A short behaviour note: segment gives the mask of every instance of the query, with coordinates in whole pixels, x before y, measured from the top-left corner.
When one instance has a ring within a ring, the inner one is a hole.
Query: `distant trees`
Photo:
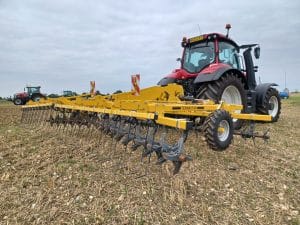
[[[12,97],[0,97],[0,100],[4,101],[2,100],[11,101],[12,101]]]
[[[115,91],[113,94],[118,94],[123,92],[120,90]]]

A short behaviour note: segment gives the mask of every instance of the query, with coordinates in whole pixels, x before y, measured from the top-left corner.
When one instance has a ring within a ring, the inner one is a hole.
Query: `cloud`
[[[299,69],[298,53],[300,46],[298,39],[300,31],[300,4],[296,1],[228,1],[224,2],[216,1],[205,2],[199,1],[128,1],[64,0],[34,1],[0,0],[0,79],[0,96],[8,96],[22,89],[27,84],[41,84],[44,92],[50,93],[70,89],[81,92],[89,90],[89,80],[95,80],[97,88],[106,93],[119,89],[130,90],[130,74],[141,73],[141,85],[145,87],[156,84],[159,79],[180,65],[174,60],[181,55],[180,43],[183,36],[192,36],[197,35],[201,32],[224,32],[224,23],[232,23],[231,37],[241,44],[250,43],[260,43],[262,50],[262,57],[257,63],[260,67],[259,75],[264,82],[272,81],[283,85],[284,81],[283,74],[287,73],[288,85],[292,90],[300,87],[300,82],[297,73]]]

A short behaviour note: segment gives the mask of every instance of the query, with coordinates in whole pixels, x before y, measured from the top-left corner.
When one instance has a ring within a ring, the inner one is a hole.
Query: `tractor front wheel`
[[[278,91],[274,88],[269,88],[265,95],[265,96],[263,100],[262,106],[259,106],[257,109],[258,112],[262,114],[271,115],[272,117],[272,122],[277,122],[279,118],[281,111],[281,99],[280,99]]]
[[[211,113],[205,120],[203,126],[205,138],[208,145],[208,146],[214,150],[220,151],[224,150],[231,144],[233,137],[233,124],[232,119],[230,115],[227,111],[219,109]]]

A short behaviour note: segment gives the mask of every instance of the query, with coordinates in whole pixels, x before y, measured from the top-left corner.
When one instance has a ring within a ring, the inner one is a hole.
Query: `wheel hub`
[[[226,141],[229,135],[230,131],[230,126],[227,120],[222,120],[219,125],[218,130],[218,139],[221,141]]]

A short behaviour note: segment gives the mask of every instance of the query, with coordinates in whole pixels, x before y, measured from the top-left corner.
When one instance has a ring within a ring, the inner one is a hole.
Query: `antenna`
[[[199,24],[197,24],[198,26],[199,31],[200,35],[202,34],[201,29]]]
[[[259,84],[262,84],[260,75],[259,78]]]

